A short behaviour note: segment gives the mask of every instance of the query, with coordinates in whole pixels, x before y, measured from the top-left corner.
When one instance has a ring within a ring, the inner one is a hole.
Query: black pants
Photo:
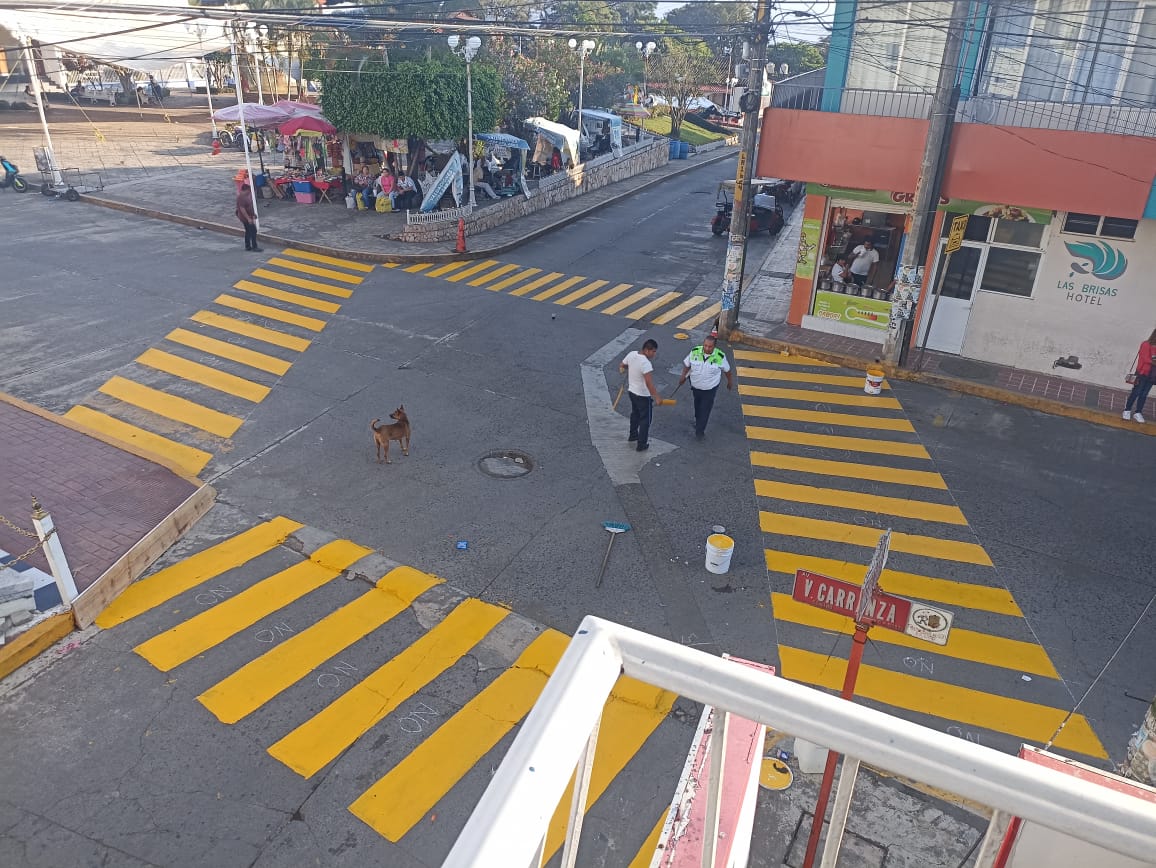
[[[258,247],[257,240],[257,224],[253,222],[242,221],[244,227],[245,243],[245,250],[251,250]]]
[[[648,444],[649,430],[652,418],[653,400],[651,396],[639,396],[628,391],[631,403],[630,425],[629,436],[631,440],[637,439],[638,446],[642,447]]]
[[[703,435],[712,410],[718,386],[708,389],[698,389],[691,386],[693,397],[696,435]]]

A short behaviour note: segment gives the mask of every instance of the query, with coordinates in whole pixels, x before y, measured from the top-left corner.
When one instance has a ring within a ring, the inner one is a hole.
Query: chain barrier
[[[38,539],[37,535],[18,526],[9,520],[4,516],[0,514],[0,523],[14,531],[26,537],[34,539]]]
[[[0,524],[4,525],[17,533],[25,537],[36,540],[30,548],[19,556],[13,558],[5,564],[0,565],[0,573],[11,568],[17,563],[24,561],[40,549],[42,543],[37,534],[26,530],[16,525],[4,516],[0,514]],[[55,526],[47,536],[45,541],[57,533]]]

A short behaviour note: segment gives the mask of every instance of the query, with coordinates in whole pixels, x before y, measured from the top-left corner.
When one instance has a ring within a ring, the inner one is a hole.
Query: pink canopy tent
[[[294,118],[306,115],[321,115],[321,107],[317,105],[313,104],[290,100],[277,100],[272,107],[282,111]]]
[[[257,129],[275,127],[291,119],[289,114],[277,108],[256,103],[244,103],[244,120],[247,127]],[[214,112],[213,119],[219,122],[232,123],[240,123],[240,105],[229,105]]]
[[[279,125],[279,131],[282,135],[319,134],[336,134],[335,126],[319,115],[302,115]]]

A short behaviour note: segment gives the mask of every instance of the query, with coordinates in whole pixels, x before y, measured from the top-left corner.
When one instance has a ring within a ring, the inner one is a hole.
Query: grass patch
[[[726,138],[723,134],[708,131],[688,121],[684,121],[681,127],[680,134],[680,140],[697,146]],[[669,136],[671,129],[671,121],[669,116],[660,116],[644,120],[644,128],[648,131],[660,135]]]

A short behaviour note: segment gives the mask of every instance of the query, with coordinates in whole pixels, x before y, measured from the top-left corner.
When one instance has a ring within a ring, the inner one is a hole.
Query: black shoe
[[[262,249],[258,247],[255,247],[251,248],[252,252],[262,252]]]
[[[252,250],[252,248],[247,246],[245,249],[248,252]]]
[[[638,438],[637,439],[637,435],[630,435],[632,436],[628,436],[628,442],[636,442]]]
[[[649,449],[649,443],[645,444],[640,444],[636,447],[636,451],[640,452],[645,451]]]

